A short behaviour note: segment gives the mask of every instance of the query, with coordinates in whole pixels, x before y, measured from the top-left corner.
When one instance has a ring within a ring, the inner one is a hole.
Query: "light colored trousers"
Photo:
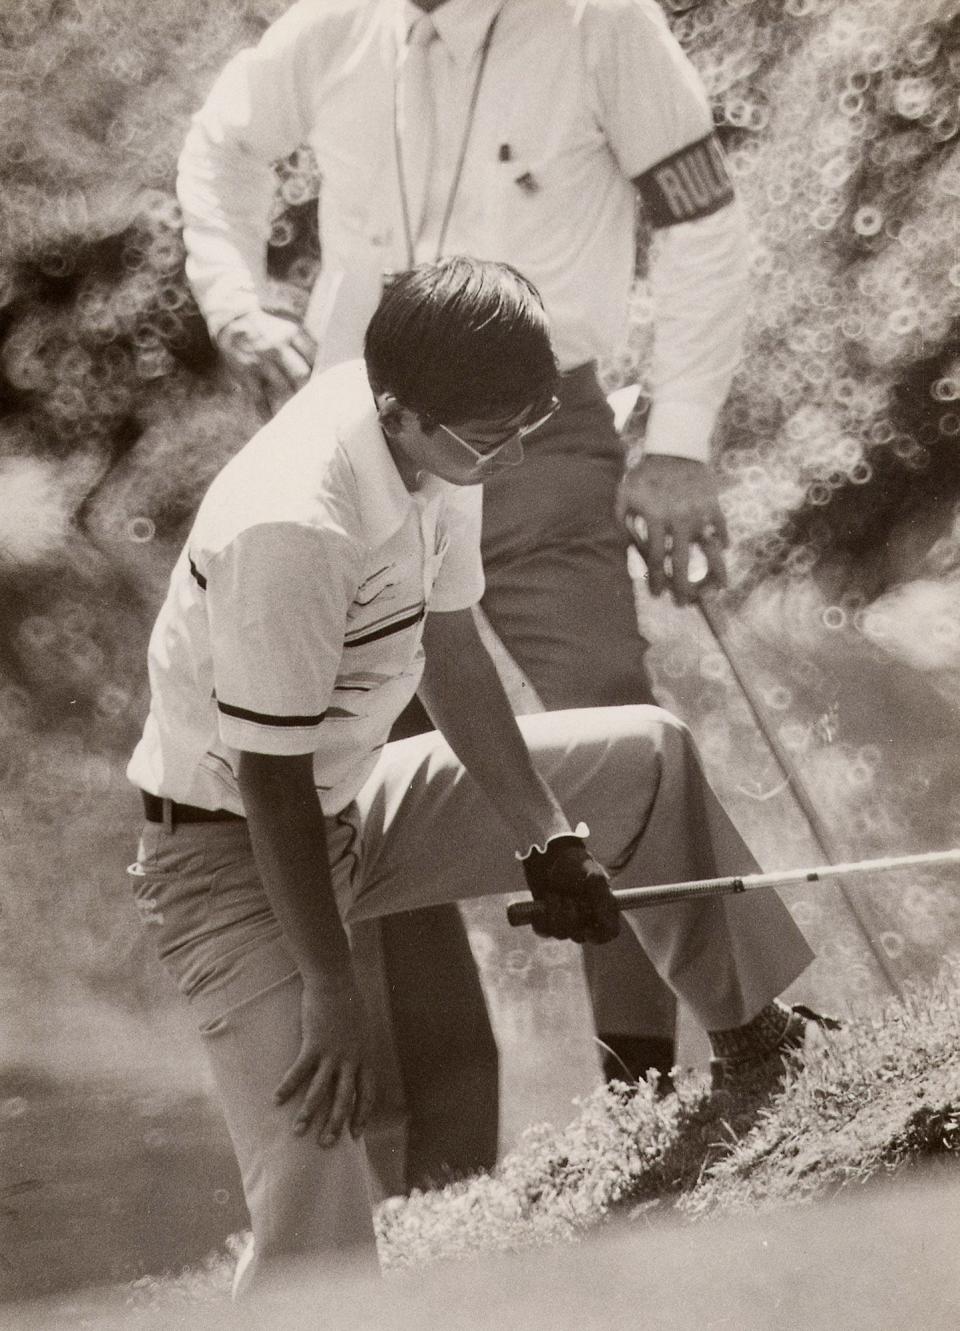
[[[375,1253],[363,1151],[346,1133],[335,1148],[322,1149],[311,1136],[293,1136],[297,1100],[275,1107],[272,1092],[298,1054],[300,979],[258,878],[245,822],[180,825],[171,832],[147,823],[133,874],[141,917],[196,1017],[222,1099],[251,1217],[257,1258],[245,1277],[261,1279],[288,1260],[358,1248]],[[524,717],[520,723],[536,763],[572,821],[587,821],[593,853],[612,870],[617,887],[755,871],[754,861],[706,783],[687,730],[656,707],[638,706],[579,710]],[[476,895],[523,891],[523,873],[513,854],[515,839],[439,735],[432,733],[388,745],[356,803],[326,822],[336,894],[346,923]],[[811,952],[782,902],[772,891],[638,910],[625,917],[659,973],[709,1030],[743,1023],[794,980],[811,960]]]

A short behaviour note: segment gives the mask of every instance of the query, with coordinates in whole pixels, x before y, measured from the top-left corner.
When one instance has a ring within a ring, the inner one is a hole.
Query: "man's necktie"
[[[410,239],[414,247],[423,233],[431,169],[434,163],[437,133],[435,118],[436,111],[431,79],[430,48],[438,34],[430,15],[423,14],[413,25],[409,33],[400,75],[402,93],[398,129],[402,150],[402,187],[405,191],[411,233]]]

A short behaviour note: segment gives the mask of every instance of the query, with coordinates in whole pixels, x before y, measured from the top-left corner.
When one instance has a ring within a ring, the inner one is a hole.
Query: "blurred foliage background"
[[[719,428],[717,446],[733,543],[729,642],[760,692],[773,726],[850,857],[941,848],[960,841],[957,735],[960,700],[960,341],[960,4],[955,0],[664,0],[672,27],[701,72],[753,234],[753,284],[746,354]],[[180,541],[208,479],[260,424],[255,411],[222,375],[185,281],[173,173],[187,122],[223,63],[287,7],[283,0],[3,0],[0,21],[0,848],[6,1057],[35,1057],[38,1027],[58,1058],[77,1050],[80,1000],[107,1033],[116,1014],[152,1011],[170,1001],[166,984],[145,954],[122,871],[133,854],[138,806],[122,772],[146,711],[145,639]],[[718,646],[698,613],[652,604],[638,581],[638,605],[662,699],[694,724],[712,778],[768,866],[817,856]],[[841,1006],[886,987],[879,955],[901,980],[929,972],[960,936],[960,899],[951,884],[933,874],[858,887],[872,945],[828,888],[789,897],[821,955],[809,986]],[[277,303],[298,309],[318,270],[315,201],[321,185],[306,147],[278,167],[270,262]],[[496,1006],[534,988],[548,997],[575,965],[573,953],[506,936],[499,905],[472,907],[473,939]],[[644,378],[651,329],[641,244],[630,341],[605,369],[610,387]]]

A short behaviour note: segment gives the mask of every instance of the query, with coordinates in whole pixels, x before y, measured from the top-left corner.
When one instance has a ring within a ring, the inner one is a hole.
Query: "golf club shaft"
[[[796,883],[815,882],[839,876],[845,877],[907,869],[924,868],[960,863],[960,848],[943,851],[897,856],[795,869],[657,885],[614,891],[613,895],[620,911],[685,901],[701,897],[734,894],[762,888],[775,888]],[[532,924],[541,914],[540,904],[532,899],[510,903],[507,909],[508,922],[514,926]]]
[[[721,593],[712,592],[706,583],[707,565],[702,551],[694,544],[691,555],[698,568],[691,567],[690,580],[696,593],[694,603],[729,667],[758,728],[785,777],[791,793],[806,822],[820,853],[833,863],[840,860],[839,849],[791,757],[777,735],[775,726],[771,724],[766,708],[728,641],[727,617],[721,602]],[[841,877],[836,885],[877,966],[895,995],[902,995],[901,980],[870,925],[861,905],[853,896]],[[647,528],[642,519],[634,519],[629,524],[637,551],[646,563]]]

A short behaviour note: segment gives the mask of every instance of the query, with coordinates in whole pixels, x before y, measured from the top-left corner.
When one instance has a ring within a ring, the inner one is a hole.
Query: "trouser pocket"
[[[229,926],[229,918],[218,919],[216,883],[224,864],[245,881],[256,878],[249,846],[244,825],[215,824],[184,827],[168,833],[161,825],[146,823],[141,837],[137,859],[128,869],[138,913],[159,958],[171,974],[181,991],[189,997],[217,972],[219,958],[235,950],[242,941]],[[279,930],[267,906],[260,914],[259,928],[271,937]]]

